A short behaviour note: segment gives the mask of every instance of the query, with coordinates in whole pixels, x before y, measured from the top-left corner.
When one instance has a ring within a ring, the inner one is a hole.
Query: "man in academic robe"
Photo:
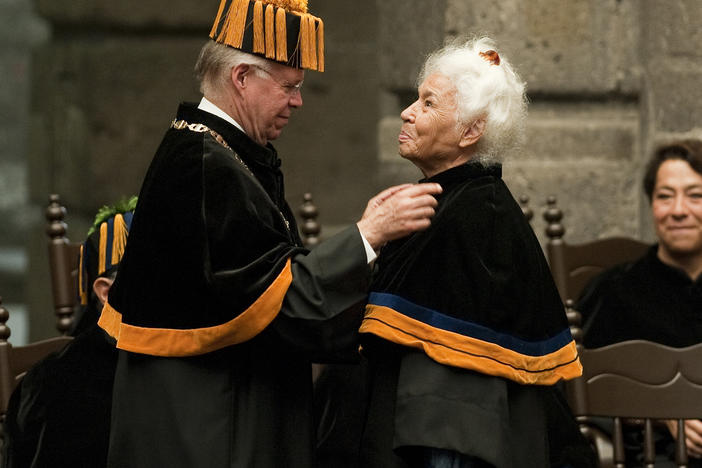
[[[120,350],[115,380],[108,467],[313,467],[314,436],[311,406],[312,381],[311,362],[356,350],[357,333],[375,252],[383,243],[429,226],[439,185],[405,185],[387,189],[371,200],[360,221],[309,251],[301,245],[294,217],[285,199],[280,159],[270,142],[278,137],[294,111],[302,105],[301,88],[305,69],[323,71],[323,22],[307,12],[306,2],[222,0],[207,44],[202,49],[196,67],[204,98],[198,103],[181,105],[145,176],[124,260],[99,323],[115,339]]]

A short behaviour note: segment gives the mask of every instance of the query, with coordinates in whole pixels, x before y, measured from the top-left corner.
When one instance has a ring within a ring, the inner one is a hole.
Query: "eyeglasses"
[[[251,65],[251,67],[265,74],[269,78],[273,81],[284,91],[287,96],[293,96],[301,92],[303,81],[301,81],[297,84],[293,84],[285,82],[281,82],[277,79],[268,71],[260,67],[255,65]],[[258,72],[257,75],[262,77]]]

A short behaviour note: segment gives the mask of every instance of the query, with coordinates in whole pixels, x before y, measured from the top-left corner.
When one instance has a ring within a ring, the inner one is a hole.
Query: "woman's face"
[[[659,255],[664,259],[675,259],[702,254],[702,175],[694,171],[688,163],[679,159],[672,159],[662,163],[658,170],[652,197],[652,211],[657,236],[659,240]]]
[[[401,131],[398,137],[400,155],[414,163],[426,176],[430,176],[449,168],[453,166],[457,156],[461,154],[460,143],[463,127],[457,123],[456,89],[447,77],[439,74],[431,74],[418,88],[418,99],[401,113],[403,123]]]

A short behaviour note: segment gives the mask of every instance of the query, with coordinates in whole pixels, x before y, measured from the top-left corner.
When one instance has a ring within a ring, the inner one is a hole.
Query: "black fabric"
[[[120,270],[109,299],[127,322],[144,326],[187,328],[219,324],[236,316],[264,291],[289,258],[292,262],[292,280],[278,315],[268,327],[249,341],[206,354],[183,358],[164,358],[120,351],[115,381],[108,467],[152,468],[158,466],[193,468],[229,467],[266,468],[279,467],[308,468],[314,465],[311,361],[345,359],[356,349],[358,328],[370,278],[364,247],[356,225],[349,227],[309,252],[301,246],[292,214],[285,200],[280,162],[272,146],[261,147],[225,121],[188,105],[181,105],[177,118],[205,125],[219,133],[255,174],[255,181],[227,149],[207,134],[169,129],[147,173]],[[290,231],[286,228],[283,217],[290,222]]]
[[[371,287],[371,292],[390,292],[423,306],[527,340],[542,340],[560,332],[566,327],[566,317],[544,256],[530,226],[502,180],[500,166],[484,167],[477,163],[469,163],[444,172],[428,180],[443,185],[437,211],[430,228],[385,246],[381,252]],[[551,465],[594,466],[594,457],[567,407],[557,404],[554,387],[521,385],[501,378],[439,364],[414,349],[402,348],[370,335],[362,335],[363,349],[369,360],[371,387],[361,458],[363,467],[403,467],[416,458],[418,447],[431,447],[456,451],[499,467],[542,467]],[[570,436],[549,442],[552,431],[562,431]],[[577,457],[567,455],[577,452],[571,445],[583,448]]]
[[[576,307],[583,315],[584,345],[590,349],[630,339],[644,339],[675,347],[683,347],[699,343],[702,338],[702,277],[692,280],[681,270],[662,263],[657,256],[657,246],[652,246],[645,256],[634,262],[617,266],[599,275],[587,286]]]
[[[273,146],[261,147],[235,127],[213,115],[199,110],[193,105],[181,105],[177,117],[191,123],[201,123],[218,132],[245,162],[258,180],[253,179],[241,164],[206,132],[171,129],[167,132],[148,170],[139,195],[139,209],[135,212],[129,238],[116,280],[110,291],[108,303],[122,314],[123,323],[144,327],[187,329],[213,326],[229,321],[253,303],[278,275],[289,257],[305,251],[301,246],[293,214],[285,201],[279,160]],[[290,223],[290,231],[285,227],[285,219]]]
[[[654,245],[638,260],[613,267],[594,278],[583,292],[576,307],[583,315],[584,347],[597,348],[625,340],[642,339],[656,342],[674,347],[685,347],[699,343],[702,339],[702,276],[693,281],[684,271],[662,263],[656,254],[658,246]],[[627,455],[627,466],[643,466],[643,436],[641,428],[626,426],[624,435]],[[674,460],[674,440],[666,427],[656,425],[654,432],[657,460],[657,465]],[[601,429],[611,434],[611,425],[603,420]],[[690,458],[690,466],[702,466],[702,461]]]
[[[549,338],[563,331],[567,326],[566,317],[548,266],[534,233],[501,178],[501,166],[484,167],[479,163],[472,162],[445,171],[425,181],[440,183],[444,190],[437,198],[439,205],[430,228],[386,245],[377,261],[378,268],[370,291],[396,294],[414,303],[456,318],[470,321],[524,340],[535,341]]]
[[[61,351],[49,356],[37,364],[27,373],[11,396],[6,415],[6,441],[4,466],[8,468],[48,468],[75,467],[97,468],[106,466],[110,425],[111,397],[117,353],[112,340],[94,323],[81,333]]]

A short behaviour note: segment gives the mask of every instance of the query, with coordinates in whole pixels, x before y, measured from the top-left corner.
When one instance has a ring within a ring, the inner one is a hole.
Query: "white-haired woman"
[[[364,353],[368,356],[371,379],[369,406],[363,439],[362,462],[363,467],[505,467],[590,466],[593,457],[553,385],[561,380],[580,376],[581,368],[562,305],[541,248],[521,210],[501,178],[501,157],[522,139],[526,110],[525,85],[490,39],[481,38],[447,46],[428,57],[419,79],[418,99],[402,112],[403,126],[398,138],[400,156],[413,162],[425,176],[424,182],[438,182],[443,188],[432,224],[427,230],[387,244],[381,251],[361,332]],[[554,424],[558,425],[559,442],[552,437]],[[579,456],[565,459],[563,453],[579,452]]]

